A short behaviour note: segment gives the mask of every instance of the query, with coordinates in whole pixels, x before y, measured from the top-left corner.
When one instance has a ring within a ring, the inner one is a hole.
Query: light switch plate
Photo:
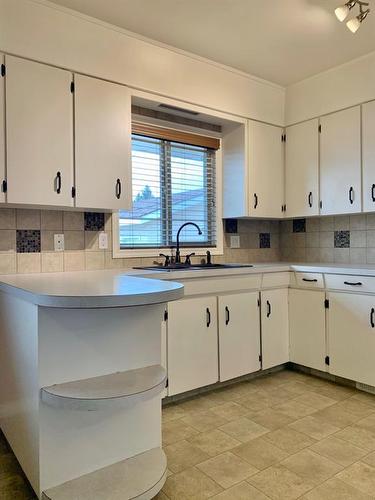
[[[240,248],[240,236],[238,235],[231,235],[230,238],[230,248]]]
[[[99,249],[106,250],[104,249],[108,249],[108,234],[105,232],[101,232],[99,235]]]
[[[57,251],[64,251],[65,246],[64,239],[64,234],[54,234],[54,250]]]

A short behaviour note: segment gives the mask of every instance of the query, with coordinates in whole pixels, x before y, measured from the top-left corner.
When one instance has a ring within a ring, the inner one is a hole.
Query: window
[[[178,228],[185,222],[190,221],[197,223],[203,232],[201,236],[193,226],[189,226],[181,232],[180,241],[183,246],[196,247],[216,247],[216,215],[215,150],[207,147],[192,145],[159,138],[132,134],[132,162],[133,206],[131,211],[119,211],[119,237],[120,249],[144,249],[169,247],[174,246]]]

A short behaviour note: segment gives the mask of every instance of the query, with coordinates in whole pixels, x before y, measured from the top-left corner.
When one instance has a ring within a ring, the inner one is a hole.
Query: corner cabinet
[[[321,132],[320,137],[320,185],[321,215],[335,214],[356,213],[361,211],[361,129],[360,106],[351,108],[325,116],[320,119]]]
[[[371,212],[375,211],[375,143],[374,139],[375,121],[375,101],[373,101],[362,105],[362,150],[363,172],[363,212]]]
[[[129,90],[124,86],[81,75],[75,75],[75,88],[74,92],[75,108],[75,152],[76,174],[76,207],[83,208],[110,209],[125,209],[130,208],[132,191],[131,176],[131,99]]]
[[[285,183],[286,191],[286,217],[301,217],[319,215],[319,123],[317,119],[312,120],[291,126],[286,129]]]
[[[55,206],[73,206],[72,190],[73,184],[73,99],[71,91],[72,74],[68,71],[10,56],[5,56],[6,72],[6,133],[7,155],[7,203]]]
[[[6,200],[6,180],[5,157],[5,73],[4,56],[0,53],[0,62],[1,66],[0,79],[0,203],[5,202]]]
[[[288,313],[288,288],[265,291],[261,291],[261,327],[262,335],[261,339],[262,345],[262,368],[265,369],[280,365],[289,361],[289,336]]]

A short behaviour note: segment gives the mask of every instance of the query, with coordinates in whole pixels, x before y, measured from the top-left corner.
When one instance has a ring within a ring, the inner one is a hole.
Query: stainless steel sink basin
[[[155,265],[151,266],[140,266],[134,267],[134,269],[145,270],[150,270],[170,272],[175,271],[182,271],[205,270],[213,269],[243,268],[254,267],[250,264],[197,264],[188,266],[182,264],[180,265],[171,265],[166,267],[162,266]]]

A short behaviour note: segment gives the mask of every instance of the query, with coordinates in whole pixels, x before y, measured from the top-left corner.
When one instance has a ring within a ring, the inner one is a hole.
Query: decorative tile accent
[[[225,232],[228,233],[237,233],[238,231],[238,223],[237,219],[226,219],[225,222]]]
[[[334,234],[334,247],[337,248],[349,248],[350,246],[350,231],[346,230],[342,231],[335,231]]]
[[[294,219],[293,222],[293,233],[297,233],[306,232],[306,219]]]
[[[84,229],[87,231],[100,231],[104,230],[105,220],[104,213],[96,212],[85,212],[84,215]]]
[[[37,253],[41,252],[41,230],[16,230],[16,241],[17,253]]]
[[[270,233],[259,233],[259,248],[270,248],[271,246],[271,242]]]

